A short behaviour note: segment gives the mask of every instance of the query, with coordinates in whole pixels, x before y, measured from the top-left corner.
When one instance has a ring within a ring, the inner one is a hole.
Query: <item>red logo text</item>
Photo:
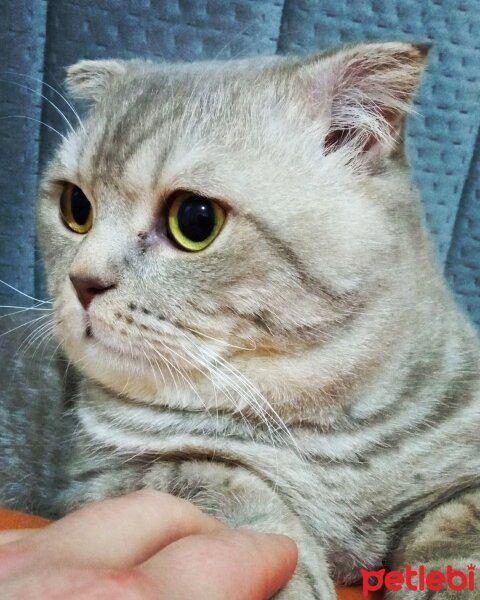
[[[469,564],[466,571],[457,570],[448,565],[446,571],[432,571],[426,572],[425,567],[421,565],[415,569],[410,566],[406,566],[404,571],[387,571],[383,569],[376,571],[369,571],[361,568],[363,596],[367,596],[369,592],[376,591],[385,588],[391,591],[399,591],[405,588],[412,591],[424,591],[425,589],[433,591],[441,591],[447,588],[457,592],[465,590],[474,591],[475,587],[475,565]]]

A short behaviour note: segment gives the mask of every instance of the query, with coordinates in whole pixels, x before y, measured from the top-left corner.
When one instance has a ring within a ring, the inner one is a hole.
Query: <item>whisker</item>
[[[146,352],[144,351],[146,357],[152,369],[153,374],[154,372],[154,377],[156,384],[157,384],[157,379],[156,380],[155,370]],[[162,377],[162,380],[165,387],[166,387],[166,382],[165,377],[161,368],[159,370]],[[159,367],[159,365],[157,362],[157,367]],[[158,384],[157,386],[157,390],[158,388]]]
[[[258,42],[258,40],[254,38],[253,38],[251,42],[247,44],[246,45],[243,49],[232,55],[229,59],[229,60],[233,60],[237,59],[243,55],[247,54],[251,49],[255,47]]]
[[[67,124],[72,132],[76,132],[74,128],[66,116],[60,108],[40,91],[15,81],[11,81],[4,79],[0,79],[0,83],[5,83],[17,86],[23,89],[25,89],[39,95],[42,98],[51,105],[64,120]]]
[[[242,390],[237,387],[227,376],[216,369],[212,369],[212,366],[206,361],[205,366],[211,375],[209,378],[213,385],[214,391],[217,389],[216,380],[219,385],[218,389],[228,398],[234,408],[236,406],[236,402],[229,388],[230,385],[238,393],[240,397],[244,397]],[[252,440],[255,438],[253,425],[248,420],[241,410],[237,412],[241,417],[244,424]],[[270,425],[268,421],[262,417],[264,415],[259,415],[262,420],[265,424],[270,435]],[[215,398],[217,413],[217,421],[219,416],[218,403],[217,397],[215,392]],[[249,406],[251,406],[258,415],[258,412],[251,404],[248,398],[244,398]],[[201,348],[197,346],[197,351],[202,352]],[[274,441],[272,437],[272,446]],[[224,382],[226,377],[227,383]],[[220,381],[217,380],[220,376]]]
[[[43,315],[39,317],[38,317],[27,322],[19,325],[7,331],[0,334],[0,338],[11,333],[23,327],[25,327],[48,317],[50,315]]]
[[[32,310],[35,311],[41,311],[52,312],[53,310],[54,309],[50,309],[33,307],[27,308],[29,307],[12,307],[2,306],[0,309],[5,308],[14,309],[12,308],[17,308],[19,309],[0,316],[0,320],[4,318],[6,318]]]
[[[22,118],[30,120],[38,123],[45,126],[46,127],[52,131],[56,133],[65,141],[67,140],[67,137],[58,131],[58,130],[44,122],[38,119],[24,115],[7,115],[9,116],[0,117],[0,120],[10,119],[17,118]]]
[[[53,322],[49,320],[45,322],[39,323],[37,327],[31,332],[27,336],[22,342],[18,348],[18,352],[22,352],[26,353],[31,346],[32,343],[35,343],[39,336],[41,336],[44,331],[48,330],[49,327],[53,326]],[[45,315],[44,318],[47,317],[48,319],[48,315]]]
[[[122,390],[121,395],[124,395],[125,391],[128,387],[130,383],[131,377],[131,373],[129,373],[127,379],[127,380]],[[132,345],[130,341],[129,340],[129,345],[131,354],[133,360],[134,356]]]
[[[52,361],[53,360],[55,355],[58,351],[62,344],[62,342],[61,340],[53,351],[48,363],[48,366],[50,366]],[[55,334],[56,333],[53,333],[53,338]]]
[[[41,304],[50,303],[48,304],[52,304],[54,303],[50,300],[42,300],[29,295],[21,291],[10,284],[1,279],[0,280],[0,284],[2,284],[14,291],[25,297],[34,301]]]
[[[206,407],[204,402],[201,398],[198,392],[194,387],[193,385],[179,369],[177,369],[179,374],[187,384],[192,390],[197,397],[205,408],[207,411],[207,407]],[[147,342],[155,353],[164,361],[166,361],[165,357],[151,344],[147,340]],[[170,352],[174,353],[171,348],[170,348],[166,346],[163,344],[168,350]]]
[[[47,311],[51,311],[54,310],[50,308],[46,308],[30,307],[16,306],[10,305],[0,305],[0,309],[19,309],[19,311],[28,310]]]
[[[83,122],[80,117],[78,113],[74,107],[65,96],[54,87],[43,80],[39,78],[26,74],[18,73],[14,73],[10,71],[0,71],[0,73],[23,77],[30,79],[37,82],[53,91],[56,94],[65,102],[72,112],[78,121],[84,132],[85,132],[85,128]]]
[[[42,339],[40,339],[38,344],[33,353],[33,357],[35,357],[38,351],[43,347],[42,352],[42,359],[46,349],[48,345],[55,335],[55,327],[54,323],[50,323],[50,327],[44,329],[42,333]]]
[[[221,344],[224,346],[244,351],[252,351],[256,350],[256,344],[257,343],[253,342],[254,346],[251,348],[235,345],[223,340],[208,335],[204,333],[194,329],[182,323],[182,327],[190,331],[195,334],[206,338]]]
[[[164,341],[159,340],[160,342],[168,351],[181,359],[196,370],[200,371],[208,381],[212,384],[213,390],[214,395],[217,403],[217,398],[216,391],[217,387],[214,380],[206,373],[195,364],[190,361],[184,356],[175,352],[173,349],[163,342]],[[206,411],[209,412],[209,410],[205,403],[200,396],[198,392],[194,387],[192,383],[184,374],[179,368],[176,368],[170,363],[173,368],[177,371],[182,378],[192,390],[196,396],[200,401]],[[144,338],[145,340],[160,357],[166,360],[166,358],[158,352],[159,351]],[[229,395],[227,390],[227,394],[233,403],[233,398]],[[217,409],[217,419],[218,417],[218,407]],[[207,372],[210,372],[209,368]]]
[[[212,370],[213,365],[209,362],[191,353],[187,347],[183,350],[188,353],[191,358],[198,363],[200,361],[201,365],[215,378],[208,376],[203,370],[199,368],[197,364],[194,364],[187,360],[193,367],[203,373],[215,388],[216,387],[215,380],[220,386],[220,390],[228,397],[234,407],[236,404],[235,400],[231,394],[228,386],[232,387],[234,391],[238,392],[239,397],[244,399],[247,403],[261,419],[266,426],[274,446],[274,439],[272,436],[271,424],[265,416],[265,412],[262,406],[258,404],[252,404],[251,398],[245,395],[244,391],[224,373],[220,372],[218,369]],[[247,426],[247,430],[253,431],[243,412],[238,411]],[[202,350],[193,342],[190,340],[198,352],[202,353]],[[226,378],[229,385],[225,385],[224,380]],[[188,339],[187,335],[183,336]],[[187,358],[181,357],[185,360]],[[220,376],[220,382],[218,379]]]
[[[149,362],[155,382],[156,387],[158,390],[158,385],[155,370],[145,350],[143,349],[142,349],[146,360]],[[122,391],[122,395],[130,382],[130,375]]]
[[[164,363],[169,371],[170,377],[174,383],[177,394],[179,393],[177,381],[172,372],[170,366],[172,366],[164,355],[160,354],[146,339],[148,345],[149,345]],[[163,373],[161,369],[160,370],[162,376],[165,387],[166,385],[166,381],[163,375]],[[155,361],[157,365],[158,368],[159,364]]]
[[[281,417],[271,404],[258,389],[249,382],[242,373],[227,361],[219,356],[213,356],[204,348],[204,352],[214,361],[218,362],[231,373],[233,377],[239,381],[240,385],[243,383],[252,394],[251,399],[260,410],[265,411],[261,403],[264,403],[268,410],[273,416],[276,424],[289,438],[293,443],[300,456],[302,453],[295,438]]]
[[[30,342],[25,348],[24,352],[26,353],[29,349],[38,343],[33,356],[35,356],[36,351],[50,335],[53,331],[55,326],[53,320],[48,320],[43,324],[39,326],[36,331],[36,335],[30,338]]]

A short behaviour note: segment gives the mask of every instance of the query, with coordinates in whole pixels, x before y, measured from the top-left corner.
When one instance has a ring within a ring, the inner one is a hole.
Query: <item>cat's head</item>
[[[70,90],[93,103],[87,118],[62,144],[43,178],[39,223],[50,291],[55,301],[57,331],[70,358],[90,377],[126,397],[184,407],[264,408],[258,391],[271,398],[279,412],[303,379],[306,386],[324,367],[318,362],[306,367],[302,358],[313,350],[333,357],[331,344],[343,338],[345,360],[348,364],[347,335],[361,309],[393,284],[392,265],[402,266],[398,248],[410,234],[413,201],[400,150],[402,125],[425,63],[426,48],[402,43],[365,44],[307,58],[258,58],[231,62],[160,65],[136,61],[83,61],[68,70]]]

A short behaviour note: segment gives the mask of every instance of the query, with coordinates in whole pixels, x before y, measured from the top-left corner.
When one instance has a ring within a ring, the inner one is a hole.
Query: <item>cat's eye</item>
[[[190,193],[186,192],[177,196],[170,206],[168,214],[168,231],[171,238],[184,250],[195,252],[203,250],[213,242],[220,232],[225,221],[225,211],[216,201]]]
[[[65,184],[60,200],[60,213],[63,223],[72,231],[79,234],[85,234],[91,229],[93,222],[93,212],[91,204],[81,189],[73,184]]]

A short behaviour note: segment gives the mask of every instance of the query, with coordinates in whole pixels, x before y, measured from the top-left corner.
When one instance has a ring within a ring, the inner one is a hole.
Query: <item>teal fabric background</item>
[[[64,132],[66,124],[49,102],[55,102],[72,118],[67,106],[48,86],[60,88],[65,67],[83,58],[132,57],[144,56],[158,60],[191,60],[255,55],[269,53],[311,52],[346,42],[361,40],[411,40],[432,43],[428,71],[416,101],[417,115],[411,119],[408,131],[408,148],[416,182],[421,192],[428,224],[433,234],[438,258],[461,303],[480,325],[480,144],[478,140],[480,108],[480,7],[478,0],[237,0],[226,1],[212,0],[0,0],[0,166],[0,278],[29,294],[44,297],[43,277],[35,248],[35,201],[39,173],[58,138],[50,127]],[[18,303],[21,298],[0,284],[0,303]]]

